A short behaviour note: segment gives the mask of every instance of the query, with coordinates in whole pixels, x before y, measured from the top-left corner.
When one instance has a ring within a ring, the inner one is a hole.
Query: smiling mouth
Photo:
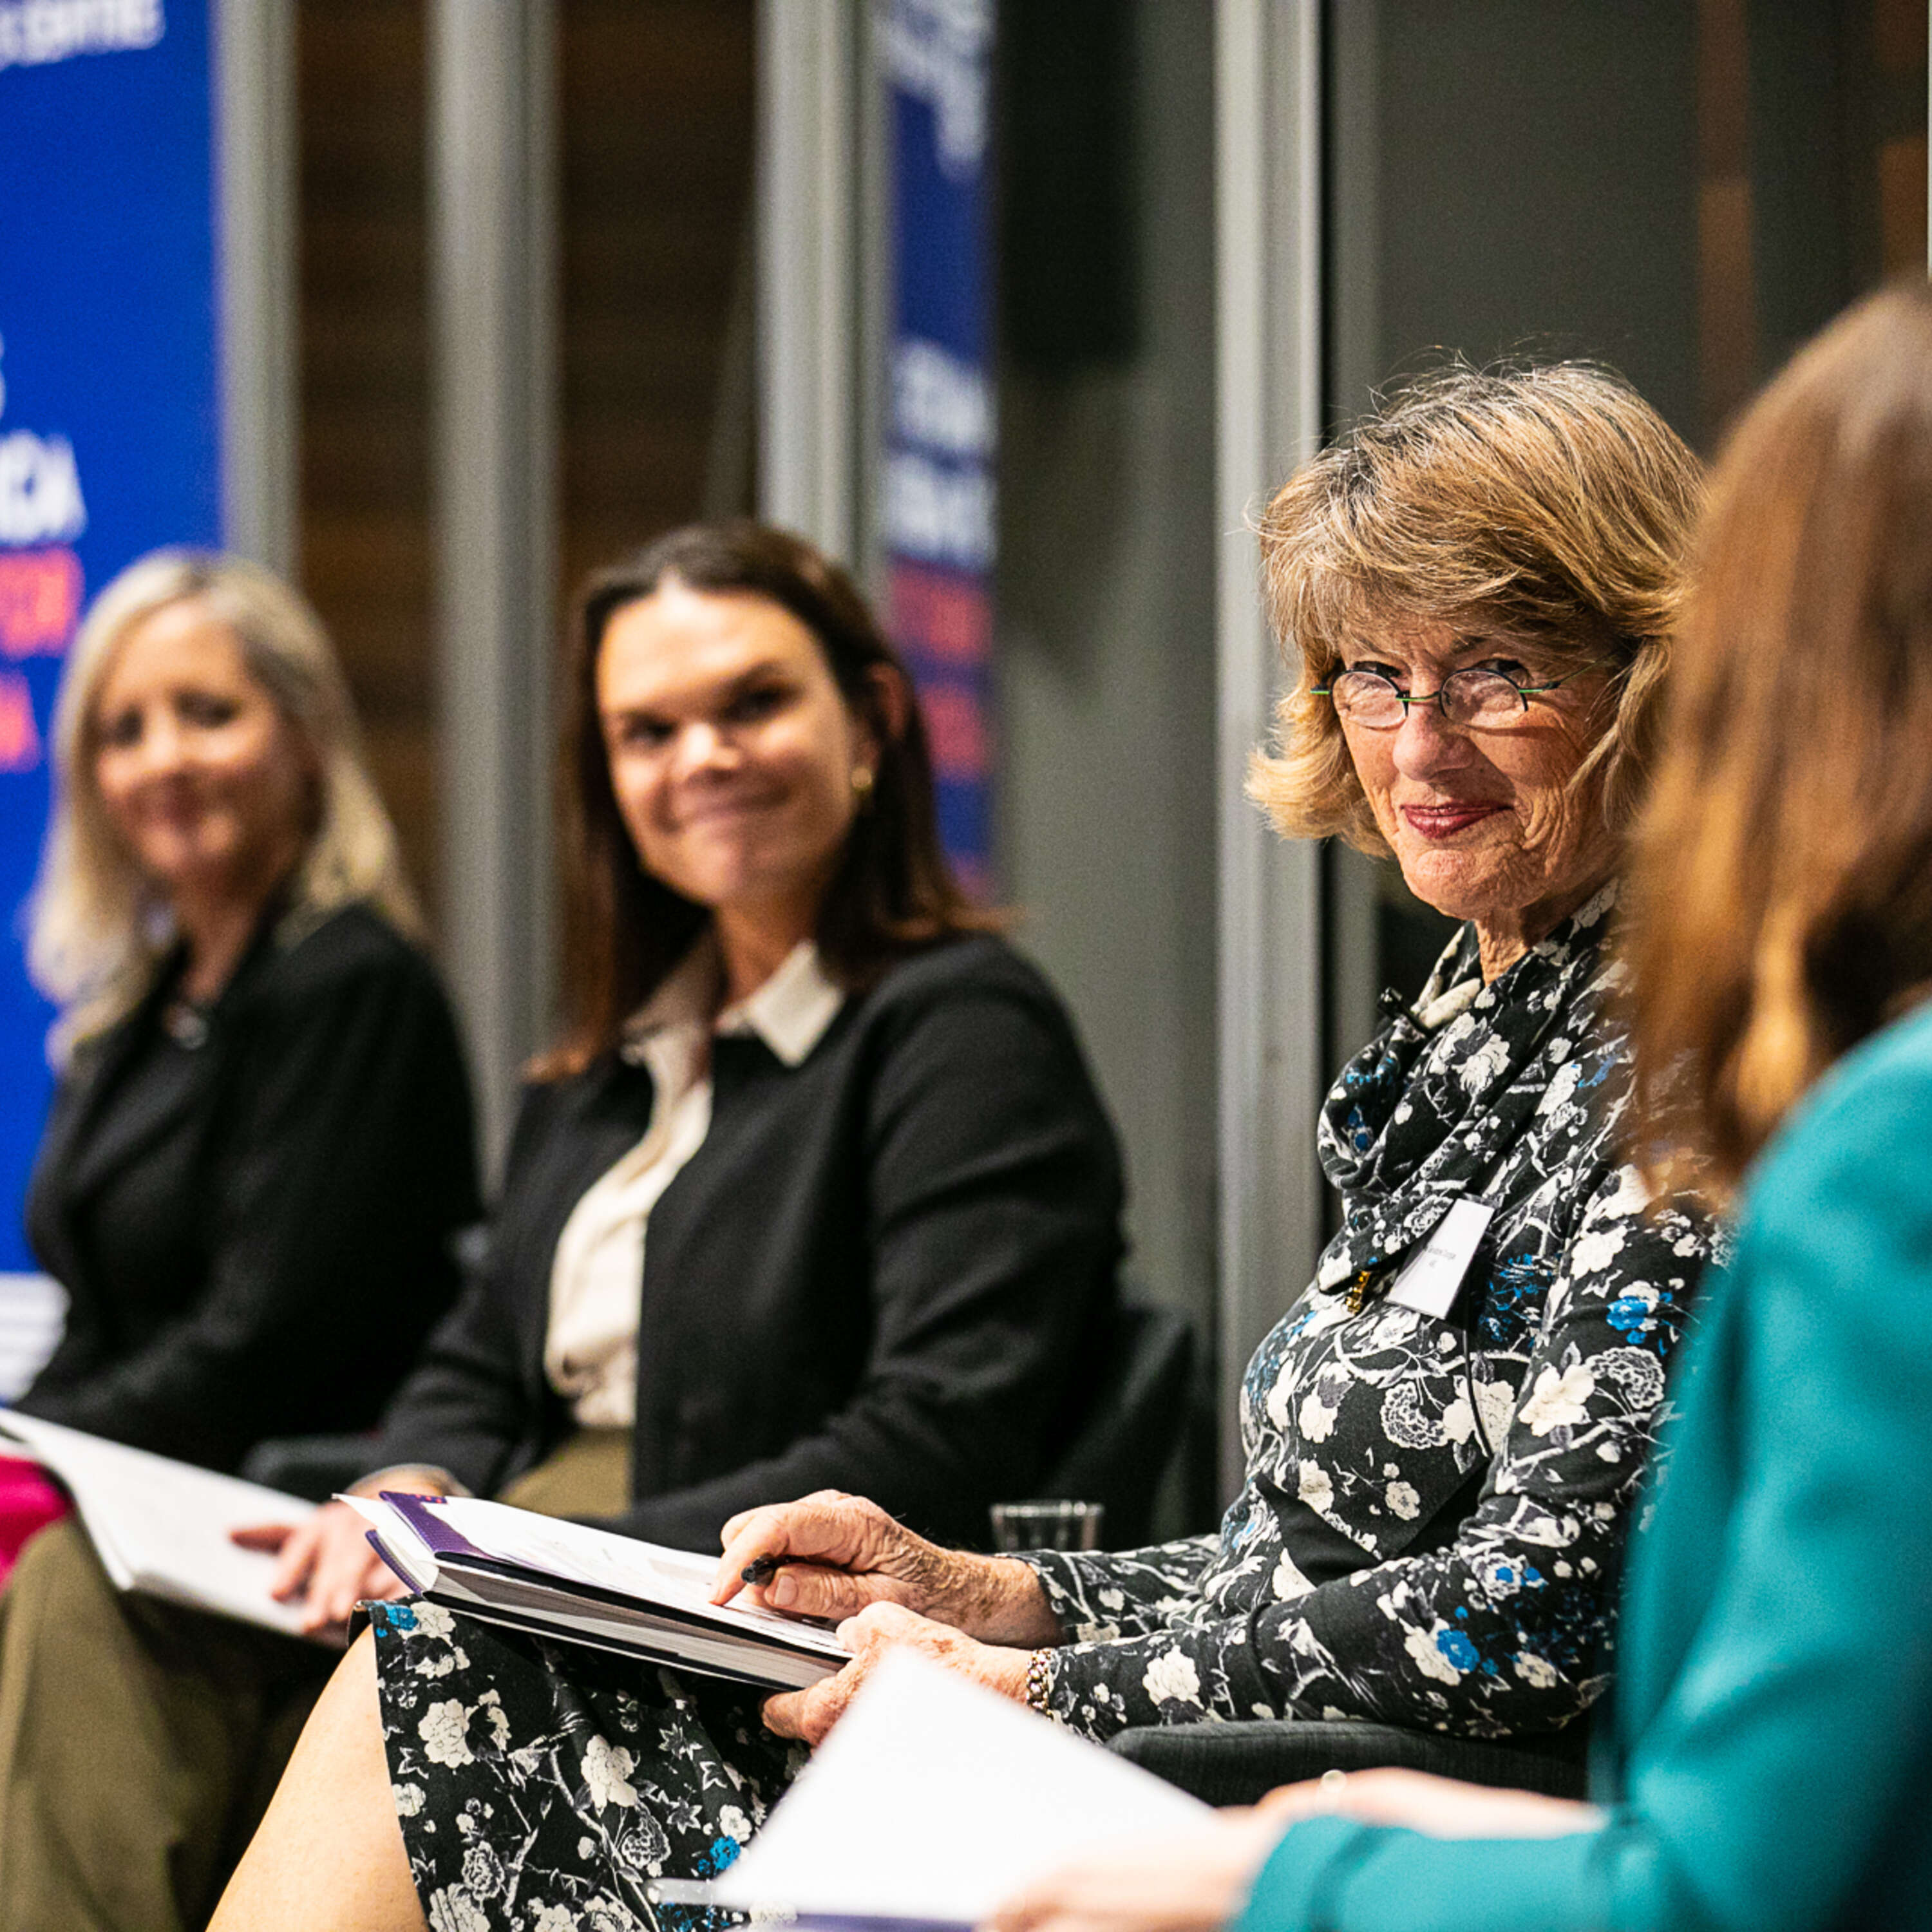
[[[1503,808],[1496,804],[1472,802],[1402,807],[1402,816],[1412,829],[1427,839],[1445,842],[1481,820],[1498,813]]]
[[[689,830],[709,824],[725,823],[760,814],[770,810],[778,801],[764,796],[737,796],[711,799],[699,804],[687,806],[679,815],[680,830]]]

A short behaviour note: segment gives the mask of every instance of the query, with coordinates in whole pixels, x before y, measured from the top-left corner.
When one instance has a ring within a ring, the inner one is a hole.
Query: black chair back
[[[1104,1503],[1103,1540],[1108,1548],[1129,1549],[1149,1540],[1159,1487],[1189,1428],[1193,1393],[1195,1343],[1192,1323],[1171,1309],[1126,1304],[1118,1310],[1099,1366],[1088,1418],[1047,1477],[1040,1493],[1045,1496]]]

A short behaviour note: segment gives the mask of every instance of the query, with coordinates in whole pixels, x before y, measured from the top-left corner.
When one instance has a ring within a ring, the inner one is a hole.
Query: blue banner
[[[26,902],[38,866],[48,801],[47,742],[51,707],[64,657],[86,598],[135,556],[164,543],[218,544],[221,535],[215,195],[208,0],[0,0],[0,1273],[30,1268],[20,1210],[50,1088],[44,1042],[52,1015],[25,975]]]
[[[949,856],[970,889],[990,894],[993,884],[992,596],[996,428],[991,345],[991,189],[988,128],[993,25],[991,0],[892,0],[877,15],[889,100],[893,266],[888,340],[890,394],[882,508],[888,624],[912,671],[932,742],[941,835]]]

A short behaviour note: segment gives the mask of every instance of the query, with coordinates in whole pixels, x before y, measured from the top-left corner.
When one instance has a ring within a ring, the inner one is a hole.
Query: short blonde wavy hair
[[[169,910],[109,821],[94,780],[92,754],[97,697],[121,644],[134,627],[167,605],[192,600],[236,633],[248,670],[314,753],[320,773],[313,824],[284,918],[292,935],[351,901],[365,900],[406,934],[420,934],[422,916],[402,872],[395,832],[364,764],[347,686],[320,620],[304,598],[268,572],[242,559],[166,549],[137,560],[110,583],[94,601],[70,652],[56,704],[52,727],[53,808],[32,906],[28,963],[35,983],[62,1010],[49,1040],[50,1058],[62,1064],[77,1042],[105,1029],[138,1004],[176,936]]]
[[[1575,782],[1600,774],[1606,817],[1621,832],[1642,800],[1657,730],[1658,701],[1687,588],[1686,562],[1704,488],[1698,459],[1624,378],[1592,363],[1568,362],[1478,370],[1458,362],[1418,380],[1295,473],[1269,503],[1258,526],[1272,624],[1297,681],[1278,704],[1276,749],[1255,754],[1249,789],[1285,837],[1339,836],[1370,855],[1386,855],[1330,701],[1316,694],[1342,664],[1346,643],[1376,624],[1425,620],[1480,623],[1537,645],[1562,664],[1606,668],[1612,678],[1607,721]]]

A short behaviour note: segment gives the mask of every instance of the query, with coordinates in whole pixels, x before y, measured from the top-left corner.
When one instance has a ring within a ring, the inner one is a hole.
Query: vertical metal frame
[[[1310,1277],[1319,1248],[1322,1211],[1312,1132],[1324,1084],[1320,851],[1313,844],[1283,844],[1245,796],[1248,759],[1268,736],[1280,672],[1259,596],[1259,556],[1251,519],[1270,490],[1317,446],[1321,420],[1321,102],[1319,0],[1216,0],[1217,560],[1220,1312],[1221,1468],[1226,1493],[1240,1480],[1240,1381],[1251,1352]]]
[[[866,208],[861,76],[871,74],[863,0],[760,0],[757,22],[759,502],[762,517],[797,531],[841,560],[860,564],[863,526],[859,508],[861,350],[866,320],[859,269],[860,222]]]
[[[213,17],[216,76],[222,419],[222,520],[226,548],[287,576],[296,568],[298,442],[296,26],[293,0],[218,0]]]
[[[555,0],[434,0],[430,14],[430,140],[438,698],[440,726],[444,956],[470,1033],[490,1160],[503,1145],[522,1062],[552,1028],[555,988],[552,669],[557,616],[555,348]]]

